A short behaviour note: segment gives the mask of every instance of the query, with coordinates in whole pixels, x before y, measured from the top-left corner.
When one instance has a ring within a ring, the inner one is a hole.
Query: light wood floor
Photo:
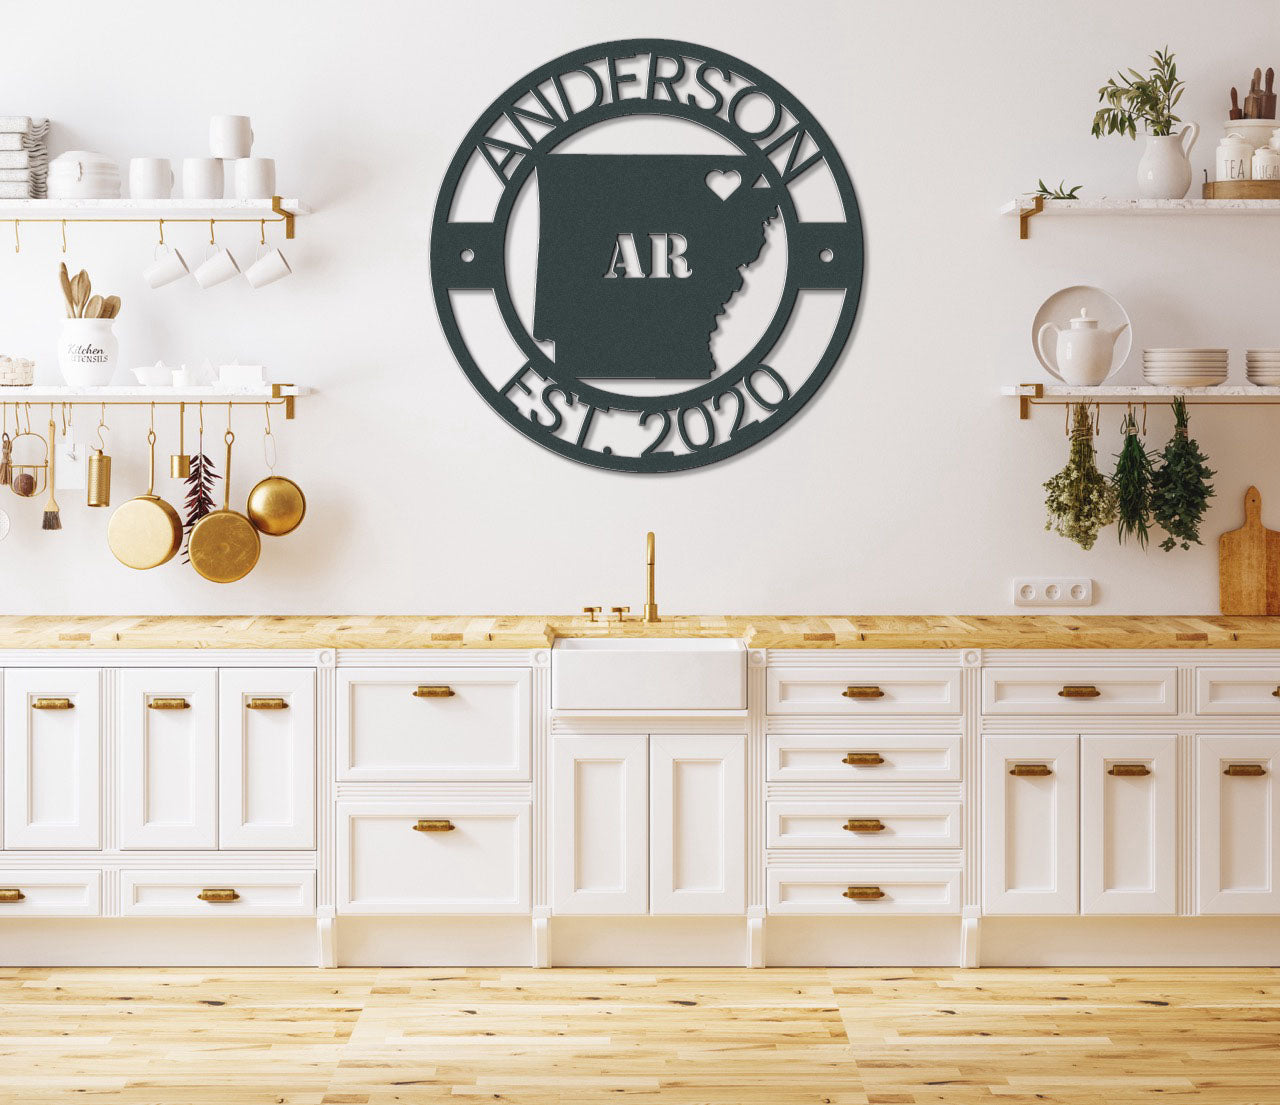
[[[378,1105],[436,1102],[542,1105],[659,1102],[681,1105],[868,1105],[872,1103],[1124,1105],[1138,1103],[1280,1104],[1280,971],[1274,970],[678,970],[170,970],[0,969],[0,1104],[11,1105],[82,1102],[134,1105]]]

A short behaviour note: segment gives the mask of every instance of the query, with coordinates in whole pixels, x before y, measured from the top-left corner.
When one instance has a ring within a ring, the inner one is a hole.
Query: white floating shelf
[[[1187,198],[1179,200],[1117,199],[1110,198],[1059,200],[1030,196],[1011,199],[1000,208],[1000,215],[1019,217],[1020,238],[1028,238],[1028,221],[1038,215],[1103,216],[1181,216],[1198,215],[1273,216],[1280,215],[1280,199],[1197,199]]]
[[[1078,387],[1061,385],[1022,384],[1006,386],[1001,389],[1002,395],[1019,398],[1020,419],[1029,418],[1029,407],[1039,405],[1067,405],[1081,402],[1103,405],[1121,405],[1149,403],[1168,403],[1179,395],[1190,405],[1207,404],[1230,405],[1280,405],[1280,387],[1266,387],[1247,384],[1227,384],[1208,387],[1179,388],[1155,385]]]
[[[152,403],[172,406],[183,403],[194,405],[201,403],[212,405],[232,403],[237,405],[271,403],[284,406],[287,418],[293,418],[294,398],[313,395],[313,388],[288,384],[267,384],[254,388],[229,388],[216,385],[183,387],[126,385],[91,388],[78,388],[37,384],[30,386],[0,386],[0,404],[16,404],[145,405]]]
[[[88,222],[171,222],[175,223],[220,222],[284,222],[287,238],[293,238],[294,217],[311,213],[311,208],[298,198],[274,197],[270,199],[127,199],[0,199],[0,221],[67,223]]]

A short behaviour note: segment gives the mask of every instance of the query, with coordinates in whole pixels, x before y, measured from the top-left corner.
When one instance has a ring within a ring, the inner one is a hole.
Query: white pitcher
[[[1138,167],[1138,189],[1140,197],[1150,199],[1181,199],[1188,193],[1192,179],[1192,168],[1188,157],[1199,134],[1199,126],[1194,123],[1190,123],[1176,135],[1147,137],[1147,145]]]

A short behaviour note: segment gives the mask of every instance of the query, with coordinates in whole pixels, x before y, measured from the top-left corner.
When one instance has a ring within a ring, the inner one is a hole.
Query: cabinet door
[[[1079,896],[1078,824],[1079,820],[1078,739],[1074,737],[986,737],[985,744],[983,871],[985,912],[996,914],[1071,914],[1077,912]]]
[[[5,847],[12,849],[96,849],[101,847],[100,802],[100,673],[94,669],[8,669],[4,686]]]
[[[315,674],[312,670],[276,669],[223,669],[220,673],[220,842],[223,849],[309,849],[315,847]]]
[[[555,737],[552,742],[552,905],[556,912],[578,914],[644,914],[648,912],[648,737],[641,736]]]
[[[1198,797],[1197,860],[1200,912],[1212,914],[1280,914],[1280,737],[1203,736],[1198,739]]]
[[[1086,736],[1081,738],[1081,913],[1122,914],[1173,914],[1176,910],[1177,833],[1176,829],[1177,749],[1175,737],[1128,737]]]
[[[130,669],[119,672],[119,742],[120,846],[124,849],[210,848],[217,847],[217,770],[216,672],[209,669]]]
[[[650,737],[650,911],[655,914],[739,914],[745,912],[745,738],[741,736],[691,736],[667,735]]]

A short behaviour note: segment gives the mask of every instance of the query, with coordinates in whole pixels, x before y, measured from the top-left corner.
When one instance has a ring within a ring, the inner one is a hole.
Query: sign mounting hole
[[[819,259],[824,263],[830,263],[834,258],[834,253],[832,249],[828,248],[823,248],[819,253]]]
[[[475,250],[468,248],[461,251],[460,256],[462,262],[469,263],[473,261],[475,257]]]

